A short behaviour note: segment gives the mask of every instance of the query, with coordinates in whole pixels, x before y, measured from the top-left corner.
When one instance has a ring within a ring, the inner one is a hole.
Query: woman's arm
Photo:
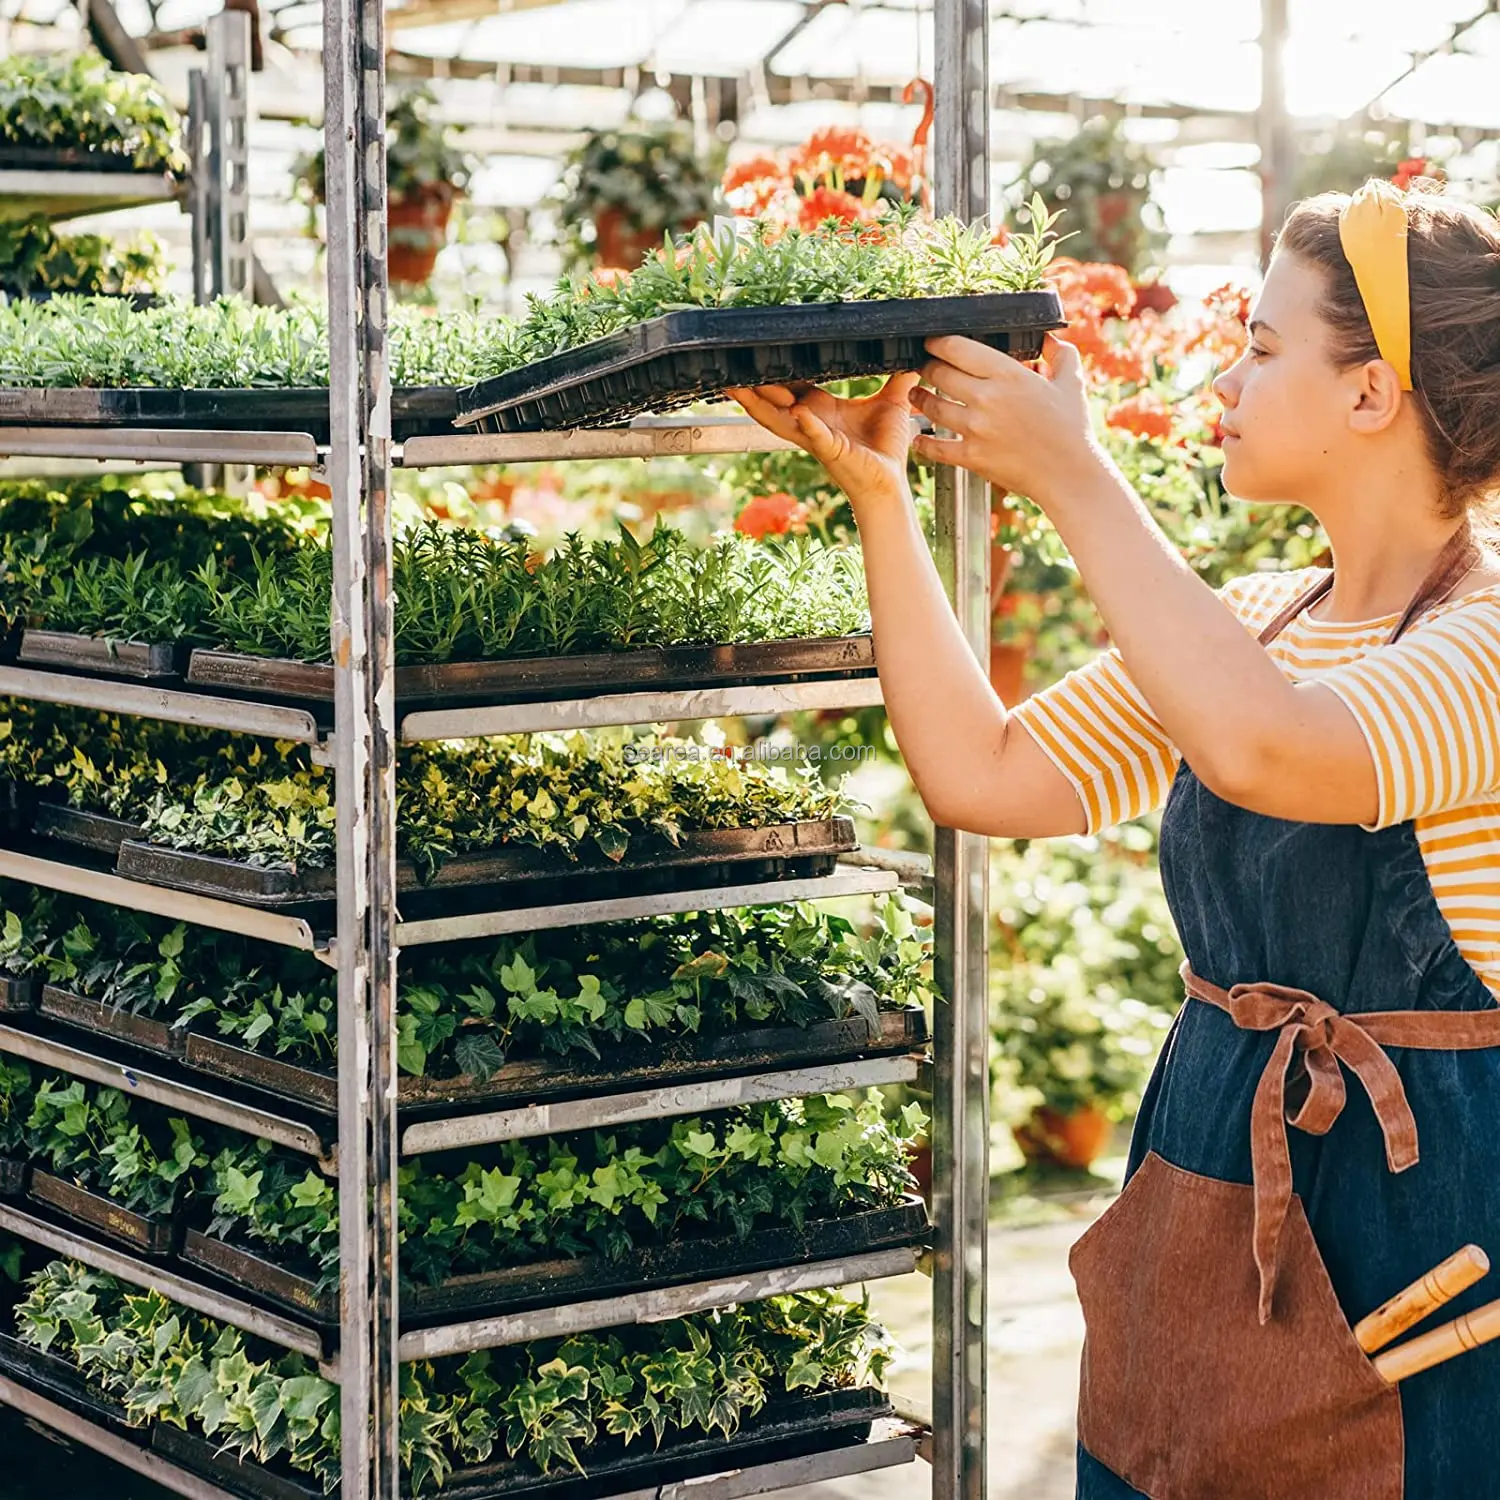
[[[1134,681],[1181,754],[1212,791],[1252,811],[1297,821],[1374,823],[1379,793],[1372,753],[1353,714],[1327,686],[1292,683],[1228,608],[1180,557],[1122,476],[1092,438],[1078,355],[1068,344],[1049,339],[1043,375],[973,340],[946,337],[928,342],[935,359],[922,373],[937,390],[916,392],[911,403],[955,436],[918,438],[917,451],[939,461],[958,463],[1006,489],[1031,496],[1056,526]]]
[[[1027,733],[1009,717],[960,630],[923,536],[905,476],[911,426],[908,397],[917,377],[897,376],[873,398],[844,402],[817,388],[766,387],[728,392],[765,428],[800,445],[822,462],[850,500],[860,534],[880,679],[892,728],[916,787],[935,822],[999,837],[1040,837],[1084,832],[1086,819],[1078,794]]]

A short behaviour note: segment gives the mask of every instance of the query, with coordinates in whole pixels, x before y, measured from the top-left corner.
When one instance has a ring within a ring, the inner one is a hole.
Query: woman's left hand
[[[1040,374],[1003,352],[959,335],[928,338],[925,347],[933,357],[919,373],[931,390],[918,388],[909,397],[910,405],[953,437],[918,436],[912,449],[928,461],[961,466],[1007,492],[1025,495],[1045,509],[1053,496],[1066,493],[1108,463],[1093,437],[1078,351],[1071,345],[1049,334],[1045,343]]]

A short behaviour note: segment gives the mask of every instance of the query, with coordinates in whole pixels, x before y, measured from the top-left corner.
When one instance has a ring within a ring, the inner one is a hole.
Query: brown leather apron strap
[[[1340,1064],[1347,1066],[1365,1089],[1383,1136],[1389,1170],[1402,1172],[1418,1161],[1417,1128],[1397,1070],[1382,1048],[1394,1046],[1431,1050],[1469,1050],[1500,1047],[1500,1008],[1480,1011],[1404,1011],[1346,1015],[1307,992],[1269,983],[1242,984],[1226,991],[1198,977],[1185,962],[1181,972],[1188,995],[1223,1010],[1241,1029],[1280,1032],[1254,1095],[1250,1126],[1254,1208],[1254,1253],[1260,1280],[1259,1317],[1262,1325],[1269,1320],[1279,1267],[1282,1232],[1293,1191],[1287,1123],[1314,1135],[1326,1134],[1345,1107],[1345,1086]],[[1294,1081],[1301,1092],[1292,1113],[1288,1113],[1287,1076],[1299,1054],[1307,1072]]]

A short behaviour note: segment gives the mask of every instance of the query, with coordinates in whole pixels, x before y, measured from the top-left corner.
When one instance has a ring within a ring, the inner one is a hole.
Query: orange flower
[[[739,533],[759,539],[769,534],[781,535],[791,531],[805,531],[809,512],[806,505],[784,491],[753,497],[735,518],[734,527]]]
[[[805,231],[812,231],[827,219],[833,218],[848,223],[857,223],[864,217],[865,209],[860,200],[849,193],[826,187],[818,187],[804,198],[799,213],[799,225]]]
[[[1108,425],[1143,437],[1164,440],[1171,436],[1173,425],[1173,412],[1155,392],[1146,389],[1110,407],[1105,419]]]
[[[763,154],[749,159],[729,168],[724,174],[721,183],[722,189],[726,194],[744,186],[758,185],[764,182],[779,182],[784,177],[784,170],[775,158]]]

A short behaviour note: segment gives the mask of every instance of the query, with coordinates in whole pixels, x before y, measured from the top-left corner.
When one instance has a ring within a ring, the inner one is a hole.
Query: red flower
[[[735,518],[734,529],[740,533],[759,539],[769,534],[781,535],[793,530],[802,531],[806,529],[809,511],[806,505],[784,491],[753,497]]]
[[[1171,435],[1173,424],[1173,413],[1163,400],[1152,391],[1147,390],[1136,394],[1110,408],[1105,419],[1108,425],[1144,437],[1164,440]]]
[[[826,187],[818,187],[804,198],[799,211],[799,225],[805,231],[812,231],[827,219],[834,218],[846,223],[857,223],[864,217],[865,209],[860,200],[847,192]]]
[[[1437,180],[1442,180],[1442,171],[1424,157],[1414,157],[1401,160],[1390,181],[1402,191],[1407,191],[1417,178],[1431,177]]]

